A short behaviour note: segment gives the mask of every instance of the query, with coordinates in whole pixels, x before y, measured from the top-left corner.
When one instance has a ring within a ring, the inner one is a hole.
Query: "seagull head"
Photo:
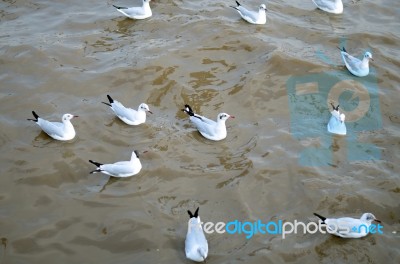
[[[138,160],[139,158],[139,152],[136,150],[135,149],[132,153],[131,159],[137,158]]]
[[[70,120],[75,117],[79,117],[71,114],[66,113],[68,114],[64,114],[62,118],[63,121],[67,121]]]
[[[143,103],[139,106],[139,108],[140,110],[151,113],[151,114],[153,113],[149,110],[149,106],[147,104]]]
[[[226,113],[220,113],[218,116],[218,121],[220,120],[225,121],[230,118],[235,118],[235,117],[230,115]]]
[[[203,261],[205,261],[207,257],[207,253],[208,253],[206,249],[204,247],[200,247],[199,249],[198,247],[198,252],[201,257]]]
[[[259,8],[260,12],[262,10],[267,11],[266,5],[265,4],[261,4]]]
[[[360,220],[363,220],[369,222],[375,221],[376,222],[381,223],[381,221],[377,219],[376,218],[372,213],[365,213],[362,215]]]
[[[369,52],[365,52],[364,57],[365,58],[369,60],[370,60],[374,61],[372,57],[372,54]]]
[[[343,113],[341,113],[339,117],[340,121],[343,123],[345,120],[345,114]]]

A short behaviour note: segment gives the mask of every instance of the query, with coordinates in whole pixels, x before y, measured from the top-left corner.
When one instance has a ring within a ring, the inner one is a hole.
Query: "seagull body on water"
[[[347,53],[346,49],[343,47],[342,49],[338,47],[341,52],[341,55],[347,69],[354,75],[359,77],[363,77],[368,75],[369,73],[369,60],[373,60],[372,55],[370,52],[366,51],[362,60],[358,59]]]
[[[137,110],[125,107],[122,103],[113,99],[112,99],[110,95],[107,95],[108,99],[109,99],[109,103],[103,102],[101,102],[107,105],[112,109],[117,116],[119,118],[125,123],[129,125],[138,125],[146,122],[146,112],[152,113],[149,109],[148,105],[144,103],[140,104]]]
[[[38,116],[35,111],[31,111],[34,117],[34,119],[26,119],[28,120],[36,122],[41,128],[44,132],[54,139],[62,141],[65,141],[70,140],[74,138],[76,134],[75,130],[70,120],[75,117],[79,117],[68,113],[63,115],[62,118],[62,122],[54,122],[48,121]]]
[[[91,174],[100,172],[111,176],[118,177],[128,177],[133,176],[139,173],[142,167],[141,163],[139,159],[139,155],[137,151],[135,149],[132,153],[130,161],[121,161],[111,164],[104,164],[91,160],[88,161],[93,164],[97,167],[96,170],[94,170],[90,172]]]
[[[370,227],[373,221],[380,223],[381,221],[376,219],[376,217],[371,213],[365,213],[358,219],[349,217],[337,218],[327,218],[320,215],[316,213],[313,214],[321,219],[323,224],[326,224],[326,228],[328,232],[334,235],[344,238],[360,238],[365,236],[369,234]]]
[[[345,114],[339,112],[339,106],[338,104],[336,108],[332,103],[333,110],[331,112],[331,116],[329,121],[327,125],[327,128],[328,132],[335,134],[342,135],[346,135],[347,133],[347,131],[345,123]]]
[[[230,6],[233,8],[240,14],[243,19],[252,24],[265,24],[266,22],[266,12],[267,10],[265,4],[261,4],[258,11],[251,11],[242,6],[237,0],[236,2],[237,6]]]
[[[152,13],[149,2],[152,0],[143,0],[142,6],[138,7],[124,7],[113,5],[119,12],[128,17],[134,19],[143,19],[148,18],[152,16]]]
[[[343,5],[342,0],[312,0],[315,5],[320,9],[326,12],[327,12],[335,14],[339,14],[343,13]]]
[[[188,229],[185,242],[185,253],[187,258],[193,261],[202,262],[206,260],[208,253],[208,243],[204,234],[201,221],[198,215],[199,208],[198,207],[193,215],[188,209],[188,213],[190,218],[188,222]]]
[[[192,108],[186,104],[184,109],[181,109],[190,116],[190,119],[196,126],[201,135],[210,140],[217,141],[224,139],[227,135],[226,124],[225,126],[225,121],[230,118],[234,118],[235,117],[225,113],[220,113],[217,117],[217,121],[214,121],[207,118],[199,115],[193,112]]]

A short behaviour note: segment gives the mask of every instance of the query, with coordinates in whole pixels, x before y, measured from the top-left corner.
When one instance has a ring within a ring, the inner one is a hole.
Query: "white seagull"
[[[226,128],[225,121],[230,118],[235,118],[227,113],[220,113],[217,117],[217,121],[214,121],[207,118],[194,113],[191,107],[186,104],[184,109],[181,109],[190,116],[190,119],[196,126],[201,135],[210,140],[218,141],[226,138],[227,134]]]
[[[152,0],[141,0],[143,1],[142,6],[138,7],[124,7],[113,5],[117,10],[118,11],[128,17],[134,19],[144,19],[152,16],[152,12],[149,3]]]
[[[237,6],[230,6],[233,8],[238,11],[238,12],[241,16],[243,19],[252,24],[265,24],[266,22],[266,12],[267,10],[265,4],[261,4],[259,7],[259,8],[258,12],[254,11],[250,11],[245,8],[246,7],[241,6],[239,2],[237,0],[236,2]]]
[[[90,172],[91,174],[101,172],[108,175],[116,177],[129,177],[135,175],[139,173],[142,167],[141,163],[139,159],[139,155],[137,151],[135,149],[132,153],[130,161],[121,161],[111,164],[103,164],[90,160],[88,161],[98,167],[97,168],[97,169]]]
[[[202,228],[202,223],[198,214],[199,209],[198,207],[193,215],[189,210],[187,211],[190,217],[188,224],[188,229],[185,242],[185,253],[187,258],[194,261],[198,262],[202,262],[206,260],[208,253],[208,244]]]
[[[144,103],[140,104],[137,111],[133,109],[129,108],[127,108],[118,101],[112,99],[110,95],[107,95],[109,102],[110,103],[102,102],[103,103],[109,106],[120,119],[124,122],[129,125],[138,125],[146,122],[146,112],[152,113],[149,109],[148,105]]]
[[[335,134],[342,135],[346,135],[347,131],[345,123],[344,124],[345,118],[345,114],[339,112],[339,105],[338,104],[336,108],[331,102],[333,109],[331,112],[331,116],[329,121],[327,125],[327,128],[328,132]]]
[[[342,0],[312,0],[313,2],[317,7],[318,8],[324,11],[335,14],[339,14],[343,13],[343,5]]]
[[[364,213],[360,219],[353,218],[349,217],[337,218],[327,218],[320,215],[316,213],[313,214],[318,217],[322,220],[322,223],[326,225],[327,232],[340,237],[345,238],[360,238],[365,236],[369,233],[372,222],[375,221],[381,224],[381,221],[376,219],[376,217],[371,213]]]
[[[54,139],[64,141],[70,140],[74,138],[76,134],[75,130],[70,120],[75,117],[79,117],[78,116],[70,114],[64,114],[62,117],[62,123],[60,122],[51,122],[39,117],[35,112],[36,111],[32,111],[32,113],[35,118],[36,119],[26,119],[28,120],[36,122],[41,128],[44,132]]]
[[[369,52],[365,52],[363,59],[361,60],[352,56],[348,54],[344,47],[341,49],[338,47],[341,52],[341,55],[347,69],[354,75],[359,77],[363,77],[368,75],[369,73],[369,60],[373,61],[372,54]]]

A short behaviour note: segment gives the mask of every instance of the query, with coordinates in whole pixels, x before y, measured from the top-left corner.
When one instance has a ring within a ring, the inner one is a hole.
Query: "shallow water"
[[[344,15],[334,16],[315,10],[312,1],[268,1],[268,24],[259,26],[247,24],[228,6],[235,3],[219,1],[152,1],[153,17],[142,22],[123,18],[111,5],[133,5],[132,1],[15,1],[0,2],[0,107],[1,111],[0,154],[0,263],[191,263],[185,259],[184,244],[188,217],[186,210],[200,206],[201,220],[215,222],[223,221],[318,221],[312,214],[359,217],[363,212],[373,212],[384,224],[384,232],[356,240],[347,240],[321,234],[292,234],[283,239],[278,235],[255,235],[247,241],[244,234],[208,234],[210,263],[400,263],[400,221],[399,140],[400,132],[399,89],[400,1],[344,1]],[[186,102],[197,112],[213,119],[221,111],[237,117],[227,121],[228,137],[220,142],[210,142],[199,135],[181,109]],[[31,121],[31,110],[48,119],[57,120],[66,112],[81,116],[73,121],[78,136],[70,142],[56,142],[47,136]],[[102,174],[88,174],[94,167],[87,161],[111,162],[128,159],[133,148],[141,151],[142,171],[134,178],[112,179]],[[145,101],[154,114],[148,116],[147,124],[131,128],[114,117],[110,109],[102,104],[107,94],[134,108]],[[371,65],[371,74],[364,78],[354,78],[344,69],[337,47],[344,44],[348,51],[359,56],[366,50],[371,50],[375,60]],[[346,113],[348,133],[346,137],[327,135],[326,130],[331,102],[340,103]],[[245,6],[255,8],[260,4],[256,1],[242,1]]]

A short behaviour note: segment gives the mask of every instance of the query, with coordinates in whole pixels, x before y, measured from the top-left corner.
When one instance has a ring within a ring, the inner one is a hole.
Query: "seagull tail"
[[[346,49],[344,47],[340,48],[339,46],[337,47],[340,51],[345,52],[347,53]]]
[[[191,107],[187,104],[186,104],[184,109],[181,110],[183,111],[189,115],[190,116],[194,116],[194,113]]]
[[[111,105],[114,101],[109,94],[108,96],[107,94],[107,97],[109,101],[109,103],[105,102],[102,102],[102,103],[111,107],[113,106]]]
[[[333,103],[331,103],[331,105],[333,109],[333,110],[338,111],[339,111],[339,104],[335,107]]]
[[[238,10],[238,8],[240,5],[240,4],[237,0],[236,2],[237,6],[231,6],[229,7],[236,9],[234,10]]]
[[[314,213],[314,215],[321,219],[323,223],[324,223],[324,222],[326,219],[326,217],[324,217],[316,213]]]
[[[108,101],[109,99],[109,101],[111,105],[114,101],[110,95],[107,95]]]
[[[198,218],[199,207],[198,207],[195,212],[194,214],[189,210],[187,210],[188,213],[190,217],[190,219],[194,217],[194,218]]]
[[[28,119],[26,120],[37,122],[39,117],[35,112],[36,111],[32,111],[32,113],[35,118],[36,119]]]
[[[202,257],[204,262],[206,263],[206,252],[205,254],[206,250],[203,248],[205,247],[200,247],[199,249],[198,247],[198,252],[201,257]]]
[[[117,9],[127,9],[127,7],[123,7],[114,5],[112,6],[115,7]]]
[[[195,218],[198,218],[199,207],[198,207],[195,212],[194,215]]]
[[[102,166],[103,164],[96,162],[92,160],[89,160],[89,162],[93,164],[97,167],[96,170],[90,171],[90,174],[97,173],[102,171],[100,168],[101,164]]]
[[[103,164],[96,162],[92,160],[89,160],[89,162],[93,164],[97,167],[100,167],[102,164],[103,166]]]
[[[194,217],[190,210],[187,210],[187,211],[189,215],[190,219]]]

